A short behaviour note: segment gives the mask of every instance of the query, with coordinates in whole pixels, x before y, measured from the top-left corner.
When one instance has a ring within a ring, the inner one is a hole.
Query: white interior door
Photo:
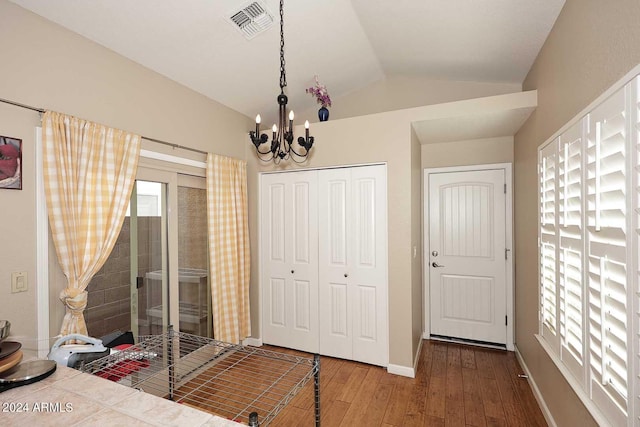
[[[298,172],[263,175],[261,189],[261,217],[264,222],[261,228],[262,255],[262,329],[264,343],[318,353],[318,294],[317,171]]]
[[[352,345],[352,335],[353,325],[350,307],[353,300],[352,292],[348,284],[350,253],[351,246],[349,234],[351,211],[351,171],[347,168],[321,171],[319,189],[319,221],[321,238],[319,240],[319,264],[322,266],[319,271],[319,280],[320,316],[323,320],[320,324],[320,348],[323,355],[351,359],[353,354]]]
[[[497,169],[447,173],[429,174],[429,248],[427,256],[429,261],[431,335],[460,338],[491,343],[506,344],[507,333],[506,318],[507,302],[506,293],[506,217],[505,170]]]
[[[373,166],[333,169],[319,171],[319,269],[320,327],[320,354],[385,366],[388,362],[387,269],[386,166]]]
[[[352,236],[351,260],[348,280],[352,287],[353,301],[353,360],[383,366],[388,365],[388,325],[387,220],[387,196],[386,166],[379,165],[375,166],[351,168],[352,190]]]

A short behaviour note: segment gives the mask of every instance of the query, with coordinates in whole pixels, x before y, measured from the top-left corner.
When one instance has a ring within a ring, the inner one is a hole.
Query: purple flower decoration
[[[306,92],[311,94],[316,97],[318,103],[325,107],[331,107],[331,99],[328,93],[326,86],[319,83],[317,74],[314,78],[315,80],[315,85],[312,87],[306,89]]]

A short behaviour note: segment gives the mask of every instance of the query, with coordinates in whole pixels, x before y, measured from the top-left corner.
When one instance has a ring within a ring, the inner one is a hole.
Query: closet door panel
[[[324,355],[352,359],[352,291],[348,283],[349,246],[349,227],[351,190],[350,179],[350,169],[319,170],[319,278],[320,288],[319,292],[320,312],[320,352]]]
[[[331,300],[330,325],[330,335],[347,339],[348,338],[347,311],[347,294],[348,292],[346,284],[330,283],[328,285]]]
[[[261,206],[263,225],[261,236],[263,264],[262,280],[263,288],[262,292],[263,304],[262,316],[263,338],[272,343],[282,343],[286,341],[288,335],[287,331],[290,325],[286,309],[288,303],[287,298],[288,276],[285,274],[287,270],[286,229],[286,195],[288,184],[274,175],[267,175],[262,178]]]
[[[297,330],[310,332],[312,329],[312,316],[310,308],[312,303],[311,298],[311,285],[310,281],[296,280],[294,282],[294,323],[293,325]]]
[[[285,280],[281,278],[271,278],[268,291],[269,306],[268,307],[270,315],[269,322],[272,327],[276,327],[283,328],[287,326],[285,309],[286,305],[285,294]]]
[[[317,171],[262,175],[261,187],[261,219],[263,223],[261,232],[262,280],[262,330],[263,342],[270,344],[312,352],[318,352],[318,307],[317,214]]]
[[[386,166],[357,167],[319,171],[319,237],[320,335],[320,354],[355,360],[383,366],[388,364],[386,235],[387,231],[386,204]]]
[[[306,171],[282,174],[290,180],[289,199],[290,204],[287,209],[288,240],[287,245],[290,249],[291,259],[288,273],[291,278],[289,313],[291,320],[287,347],[315,353],[319,352],[318,297],[318,235],[317,230],[318,224],[317,201],[317,171]]]
[[[269,260],[276,263],[285,263],[285,243],[286,239],[285,234],[285,183],[278,182],[268,187],[269,199],[267,199],[269,220],[270,226],[268,238],[270,251],[268,252]]]
[[[353,360],[384,366],[388,365],[388,343],[387,272],[387,240],[386,167],[382,165],[372,166],[352,168],[351,175],[353,214],[351,218],[351,262],[349,266],[349,278],[352,291],[353,305],[352,311],[353,319]]]

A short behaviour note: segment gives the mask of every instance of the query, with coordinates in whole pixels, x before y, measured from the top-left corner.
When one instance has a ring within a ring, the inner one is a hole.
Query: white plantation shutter
[[[627,187],[626,146],[625,89],[623,88],[610,97],[591,112],[588,119],[587,162],[587,212],[586,236],[588,265],[590,362],[592,399],[607,415],[616,420],[625,420],[627,411],[628,385],[627,310],[626,250],[628,241],[626,221],[627,209],[626,205]]]
[[[539,149],[540,329],[540,335],[545,348],[599,422],[617,426],[640,426],[640,296],[639,277],[640,190],[640,76],[602,101],[560,135]]]
[[[558,141],[556,139],[539,151],[539,163],[540,167],[539,174],[540,212],[540,231],[539,235],[541,252],[540,253],[540,310],[541,334],[557,351],[559,343],[558,338],[558,326],[557,307],[558,303],[557,280],[557,238],[556,234],[557,222],[557,147]]]
[[[558,149],[559,215],[558,235],[559,239],[559,292],[560,332],[561,346],[560,357],[575,377],[583,383],[585,378],[583,345],[584,341],[583,297],[582,282],[583,284],[584,242],[582,237],[584,229],[583,206],[583,130],[585,120],[578,122],[560,136]]]

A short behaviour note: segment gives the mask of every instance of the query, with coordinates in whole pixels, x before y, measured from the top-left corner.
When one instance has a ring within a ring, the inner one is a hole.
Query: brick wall
[[[103,267],[94,277],[88,287],[88,303],[85,315],[89,336],[100,337],[114,331],[127,331],[131,329],[130,268],[130,218],[126,217],[121,231],[111,255]],[[207,269],[207,236],[206,191],[202,189],[179,187],[178,196],[178,227],[179,267]],[[145,277],[147,272],[161,270],[161,217],[138,217],[138,277]],[[146,328],[146,309],[150,307],[162,305],[161,281],[145,280],[144,286],[139,290],[138,303],[140,334],[158,333],[160,331]],[[184,292],[192,292],[198,287],[189,287],[179,293],[181,300],[197,301],[208,296],[188,294]]]
[[[126,217],[121,231],[110,257],[102,268],[94,277],[88,286],[88,303],[85,312],[85,318],[90,336],[99,337],[115,331],[130,331],[131,317],[130,280],[130,218]],[[140,217],[138,221],[138,238],[139,252],[138,260],[139,274],[143,277],[146,272],[161,269],[160,236],[160,217]],[[139,313],[146,313],[146,287],[143,287],[139,297]],[[158,299],[161,297],[158,292]]]

